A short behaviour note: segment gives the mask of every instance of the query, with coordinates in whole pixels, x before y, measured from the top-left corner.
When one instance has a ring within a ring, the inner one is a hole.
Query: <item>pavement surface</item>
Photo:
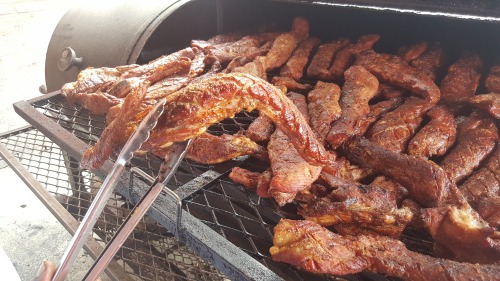
[[[27,124],[24,120],[15,113],[12,107],[12,103],[22,100],[29,99],[40,95],[39,86],[45,83],[44,67],[46,50],[53,31],[59,20],[75,0],[46,0],[42,1],[0,0],[0,98],[2,102],[0,106],[0,133],[18,128]],[[60,259],[71,238],[69,234],[55,218],[14,172],[6,165],[4,161],[0,159],[0,177],[2,181],[2,195],[0,199],[0,252],[4,252],[11,261],[21,280],[32,280],[43,260],[51,260],[57,263]],[[83,253],[71,273],[68,280],[80,280],[92,262],[87,254]],[[0,263],[0,280],[5,280],[6,276],[2,276],[9,265]]]

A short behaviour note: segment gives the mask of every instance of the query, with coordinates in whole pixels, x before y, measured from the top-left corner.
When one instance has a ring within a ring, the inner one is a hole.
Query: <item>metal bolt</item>
[[[70,69],[74,66],[80,67],[83,63],[83,58],[79,57],[77,57],[75,51],[70,47],[65,47],[61,52],[57,63],[59,71],[66,71]]]

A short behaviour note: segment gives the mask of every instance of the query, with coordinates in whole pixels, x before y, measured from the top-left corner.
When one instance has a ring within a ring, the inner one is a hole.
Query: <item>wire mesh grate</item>
[[[63,151],[40,132],[33,128],[29,128],[3,136],[0,141],[23,165],[77,220],[81,221],[101,183],[101,179],[89,172],[78,168],[78,162],[72,158],[65,155]],[[145,216],[114,258],[135,280],[223,280],[227,279],[212,266],[191,251],[188,247],[176,240],[173,235],[155,221]],[[132,205],[123,197],[115,193],[108,202],[104,211],[93,230],[93,237],[102,244],[107,243],[130,211]]]

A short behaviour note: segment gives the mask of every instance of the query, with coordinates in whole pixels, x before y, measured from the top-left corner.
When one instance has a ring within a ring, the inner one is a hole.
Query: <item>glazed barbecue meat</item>
[[[456,138],[457,128],[454,117],[445,107],[438,106],[430,110],[426,115],[432,119],[413,137],[408,146],[408,154],[419,157],[427,158],[435,156],[441,156],[445,154],[448,149],[452,146]]]
[[[428,45],[427,42],[420,42],[413,45],[408,46],[404,46],[399,49],[398,54],[405,62],[409,63],[415,60],[421,56],[427,49]]]
[[[491,153],[495,147],[498,136],[498,130],[494,121],[488,117],[483,117],[477,114],[474,114],[466,120],[460,124],[458,134],[457,143],[447,156],[441,161],[440,165],[446,173],[451,181],[456,183],[471,174],[473,170],[477,168],[483,159]]]
[[[485,80],[485,85],[486,89],[490,92],[500,93],[500,65],[495,65],[490,68],[490,72]]]
[[[268,157],[266,149],[240,134],[230,135],[224,134],[220,136],[216,136],[206,133],[193,139],[191,144],[188,149],[186,157],[198,163],[213,164],[224,162],[243,155],[252,155],[257,158],[263,160],[267,160]]]
[[[275,127],[273,123],[270,118],[264,115],[261,115],[253,121],[249,126],[245,133],[245,137],[246,136],[250,139],[257,142],[269,141],[270,138],[275,129]]]
[[[329,67],[338,51],[349,45],[350,40],[343,38],[337,40],[330,43],[326,43],[319,46],[309,65],[307,69],[307,76],[311,78],[318,78],[324,80],[330,79]]]
[[[363,131],[360,125],[361,121],[369,113],[370,109],[368,102],[376,95],[379,84],[377,79],[365,69],[359,66],[353,66],[344,73],[345,77],[345,82],[341,93],[340,106],[342,110],[342,113],[339,119],[333,123],[326,139],[329,144],[334,148],[336,148],[343,143],[346,139],[357,136],[361,136],[366,131]]]
[[[104,92],[96,92],[94,93],[76,93],[71,95],[71,101],[80,105],[94,114],[98,115],[102,115],[107,113],[113,107],[122,103],[124,101],[116,97],[108,94]]]
[[[262,56],[258,56],[258,57],[253,60],[253,61],[246,64],[240,67],[235,67],[235,68],[231,70],[232,73],[236,72],[249,74],[258,77],[262,79],[266,79],[267,75],[266,74],[266,58]]]
[[[448,67],[448,72],[441,82],[441,98],[444,103],[449,103],[460,104],[466,101],[470,97],[474,95],[479,85],[483,64],[481,58],[476,54],[463,54],[457,62]]]
[[[283,92],[285,93],[291,91],[305,91],[310,89],[311,85],[307,84],[303,84],[296,81],[292,78],[288,77],[280,77],[276,76],[272,78],[271,83],[277,87]]]
[[[339,118],[342,111],[339,104],[339,100],[341,93],[340,88],[335,84],[318,81],[314,89],[308,93],[307,97],[308,101],[308,110],[310,118],[311,128],[316,134],[320,142],[324,142],[325,139],[330,129],[330,124]]]
[[[400,57],[384,54],[378,54],[371,50],[360,53],[357,55],[356,64],[362,66],[375,76],[381,81],[389,83],[410,91],[412,93],[423,98],[431,104],[436,104],[440,98],[440,90],[432,80],[423,72],[421,72],[407,64]]]
[[[360,37],[357,42],[348,46],[344,48],[339,51],[334,59],[332,64],[329,70],[329,78],[336,80],[340,79],[344,76],[344,72],[354,63],[355,55],[356,55],[364,51],[370,50],[376,42],[380,39],[380,35],[371,34],[369,35],[365,35]]]
[[[318,178],[322,167],[309,165],[299,154],[288,137],[278,128],[272,135],[268,145],[269,160],[271,165],[272,177],[270,184],[269,192],[281,206],[292,201],[297,193],[310,187],[313,182]],[[296,93],[289,93],[288,96],[297,107],[307,121],[309,120],[307,110],[307,104],[304,96]]]
[[[429,48],[421,55],[409,64],[414,67],[417,71],[422,73],[427,76],[432,80],[435,81],[444,63],[443,52],[442,47],[438,44],[434,44]]]
[[[321,43],[321,40],[317,38],[308,38],[300,43],[297,48],[289,59],[284,66],[280,69],[280,75],[284,77],[289,77],[295,80],[301,79],[303,75],[304,69],[309,60],[310,53]]]
[[[487,112],[493,117],[497,119],[500,119],[500,92],[498,93],[493,93],[478,95],[472,97],[468,99],[468,102],[478,108],[483,110]]]
[[[500,227],[500,196],[496,196],[498,197],[484,198],[480,201],[479,202],[476,208],[476,209],[478,213],[491,227],[495,227],[498,230]]]
[[[416,130],[420,125],[426,113],[432,106],[428,101],[415,97],[408,97],[404,103],[393,111],[389,112],[374,124],[367,134],[368,139],[378,145],[386,149],[397,152],[401,152],[405,151],[408,143],[413,136]]]
[[[267,82],[249,75],[238,73],[223,74],[194,83],[179,91],[166,97],[167,101],[164,113],[160,118],[157,127],[152,131],[149,140],[143,147],[154,152],[156,148],[166,147],[171,143],[185,140],[204,133],[209,125],[229,117],[243,110],[250,111],[256,109],[262,114],[268,116],[275,124],[281,130],[290,138],[294,146],[302,157],[311,164],[321,166],[332,166],[335,162],[335,156],[325,150],[318,141],[302,115],[286,96],[280,91]]]
[[[374,184],[366,186],[355,182],[346,181],[338,185],[333,186],[334,190],[326,197],[315,199],[298,212],[306,219],[317,223],[324,226],[336,225],[340,224],[344,225],[351,225],[357,228],[367,229],[377,233],[397,238],[400,236],[406,225],[412,219],[412,214],[408,208],[397,209],[395,193],[381,188]],[[342,232],[343,227],[336,230],[343,234],[349,234]]]
[[[255,172],[250,171],[239,167],[234,167],[229,175],[229,178],[235,182],[241,184],[247,188],[250,189],[257,189],[259,178],[261,175],[261,173]]]
[[[477,206],[480,202],[486,198],[500,197],[500,150],[498,142],[495,151],[485,163],[483,167],[469,177],[459,188],[468,201],[473,206]]]
[[[311,272],[320,274],[343,275],[358,273],[364,270],[384,275],[400,277],[404,280],[418,281],[445,280],[450,281],[473,280],[496,280],[500,274],[500,265],[483,265],[464,263],[431,257],[408,250],[402,242],[388,237],[367,235],[353,236],[342,236],[329,231],[314,222],[306,221],[295,221],[282,219],[274,230],[273,246],[270,250],[273,260],[288,263]]]

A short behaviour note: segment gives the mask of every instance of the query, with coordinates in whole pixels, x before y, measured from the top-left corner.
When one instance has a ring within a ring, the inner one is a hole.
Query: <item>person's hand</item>
[[[52,262],[48,261],[43,261],[33,281],[51,281],[53,276],[54,276],[56,269],[56,267]]]

